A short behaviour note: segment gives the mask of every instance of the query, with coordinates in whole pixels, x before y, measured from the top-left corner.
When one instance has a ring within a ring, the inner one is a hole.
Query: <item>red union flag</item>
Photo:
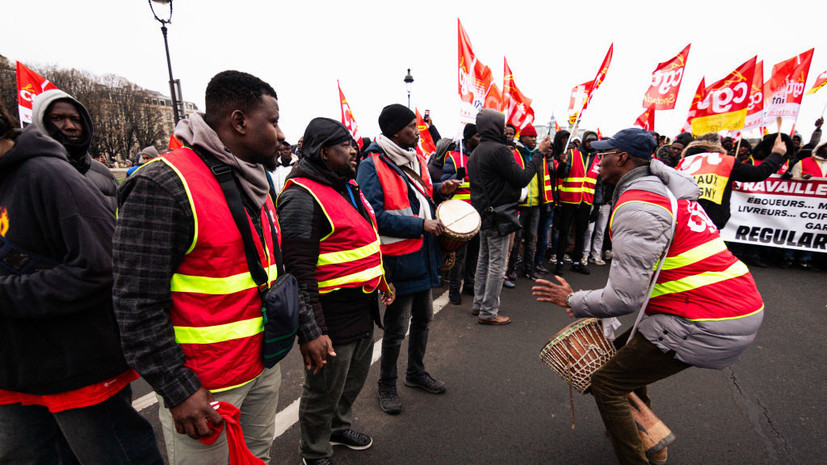
[[[803,53],[774,65],[765,92],[768,99],[765,109],[765,119],[786,118],[795,121],[798,115],[814,50],[811,49]]]
[[[609,48],[605,57],[593,81],[591,81],[591,87],[588,89],[586,105],[583,107],[584,111],[590,101],[593,97],[594,92],[599,88],[605,78],[612,59],[613,53],[613,42]]]
[[[359,134],[358,126],[353,115],[350,107],[341,89],[339,81],[337,79],[337,83],[339,94],[341,113],[341,122],[349,131],[361,150],[363,144],[362,139]]]
[[[691,123],[693,134],[702,134],[729,129],[739,129],[743,128],[749,102],[750,90],[753,80],[757,56],[744,63],[724,78],[705,88],[700,100],[697,104],[695,116]]]
[[[655,121],[655,107],[650,107],[645,110],[636,120],[633,124],[640,127],[643,129],[650,131],[654,131]]]
[[[506,115],[507,123],[511,124],[520,129],[528,124],[532,124],[535,118],[534,110],[531,107],[532,100],[526,97],[518,88],[514,80],[512,72],[505,58],[504,59],[503,101],[503,110]]]
[[[827,84],[827,71],[825,71],[817,77],[815,82],[810,90],[805,94],[809,95],[813,94],[819,90]]]
[[[652,107],[655,110],[663,110],[674,109],[675,103],[678,95],[684,72],[691,44],[689,44],[676,56],[670,60],[659,64],[654,71],[652,77],[652,81],[649,88],[644,97],[643,104],[644,109]]]
[[[48,90],[57,89],[57,87],[46,79],[19,62],[16,63],[17,82],[19,114],[21,123],[32,123],[32,103],[35,96]]]
[[[418,152],[426,156],[436,151],[436,147],[432,137],[431,136],[427,125],[417,109],[415,109],[417,128],[420,134],[419,141],[416,148]]]
[[[504,101],[502,93],[496,84],[492,83],[487,92],[485,98],[484,104],[484,108],[497,110],[498,111],[502,111]]]
[[[757,63],[751,87],[747,115],[745,119],[744,129],[750,129],[763,126],[764,94],[763,67],[763,61]]]
[[[171,134],[170,137],[168,147],[170,150],[174,150],[183,147],[184,145],[181,141],[174,136],[174,134]]]
[[[594,81],[588,81],[572,88],[569,107],[568,109],[569,115],[569,121],[572,126],[578,118],[580,109],[585,109],[587,104],[588,94],[588,89],[592,87]]]
[[[489,68],[477,60],[473,52],[470,39],[458,18],[458,90],[460,97],[460,122],[475,122],[476,115],[485,105],[493,84],[494,84],[492,74]]]
[[[694,119],[697,112],[697,106],[700,101],[704,91],[705,87],[705,80],[706,79],[702,78],[699,84],[695,94],[691,103],[686,122],[681,131],[682,132],[691,132],[692,128],[691,125],[691,121]]]

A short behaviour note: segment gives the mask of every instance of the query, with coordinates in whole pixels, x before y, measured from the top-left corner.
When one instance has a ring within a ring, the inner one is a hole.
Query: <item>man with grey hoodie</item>
[[[569,316],[607,318],[635,312],[645,305],[645,315],[637,326],[614,341],[619,346],[630,341],[592,375],[590,387],[620,464],[663,464],[667,457],[665,448],[647,458],[625,394],[633,391],[648,405],[647,385],[675,374],[692,366],[721,369],[733,364],[756,337],[763,318],[763,302],[748,268],[728,251],[714,224],[697,202],[700,191],[693,179],[651,158],[657,144],[650,132],[637,128],[619,131],[611,138],[591,143],[600,158],[600,178],[615,187],[610,231],[613,235],[613,258],[607,285],[602,289],[574,292],[567,282],[558,276],[559,285],[540,279],[532,290],[538,301],[550,302],[565,308]],[[649,284],[656,272],[654,285]]]
[[[56,89],[52,89],[36,96],[33,103],[32,124],[44,134],[59,142],[67,150],[69,163],[96,186],[104,195],[108,201],[108,205],[114,214],[116,203],[115,196],[118,184],[114,177],[106,166],[91,157],[89,150],[93,134],[93,127],[91,118],[84,105],[66,92]]]

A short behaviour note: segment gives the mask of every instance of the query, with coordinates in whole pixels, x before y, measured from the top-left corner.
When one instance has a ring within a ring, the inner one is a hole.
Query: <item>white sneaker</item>
[[[569,255],[570,254],[565,254],[564,257],[564,261],[570,263],[573,261]]]
[[[596,258],[594,257],[590,257],[588,261],[593,264],[600,266],[606,265],[606,262],[598,257]]]

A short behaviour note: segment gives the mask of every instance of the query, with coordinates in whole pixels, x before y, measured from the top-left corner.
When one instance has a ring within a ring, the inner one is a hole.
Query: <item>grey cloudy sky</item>
[[[309,120],[316,116],[340,117],[336,84],[338,78],[364,135],[373,136],[378,132],[377,116],[385,104],[407,102],[403,77],[409,67],[415,79],[412,90],[412,105],[430,111],[443,136],[460,130],[457,90],[457,17],[461,18],[479,60],[491,67],[496,80],[501,80],[503,55],[507,57],[518,87],[533,100],[538,122],[547,121],[552,114],[564,121],[572,86],[592,79],[610,44],[614,42],[614,58],[606,79],[583,118],[582,128],[600,127],[605,136],[630,125],[643,110],[641,103],[654,67],[678,53],[689,42],[692,46],[676,110],[657,112],[655,129],[672,137],[679,131],[700,78],[706,76],[708,84],[721,78],[755,54],[765,61],[765,77],[775,63],[816,47],[807,88],[827,66],[823,5],[813,1],[793,0],[771,3],[748,1],[618,1],[564,2],[551,1],[463,2],[422,0],[417,2],[363,1],[337,1],[173,0],[174,14],[169,36],[174,74],[182,83],[184,98],[203,108],[203,92],[211,76],[228,68],[252,73],[271,83],[279,94],[283,129],[292,143],[300,136]],[[0,54],[30,65],[47,64],[83,69],[97,74],[116,73],[146,88],[168,93],[167,73],[161,33],[146,0],[27,1],[13,0],[4,6],[4,20],[0,32]],[[797,128],[808,135],[827,102],[827,90],[805,97]]]

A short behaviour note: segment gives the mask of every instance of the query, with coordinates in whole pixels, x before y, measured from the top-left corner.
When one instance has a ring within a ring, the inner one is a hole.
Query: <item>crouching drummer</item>
[[[763,302],[748,268],[728,251],[715,226],[697,202],[699,190],[694,180],[651,158],[657,144],[651,132],[636,128],[621,130],[614,137],[591,143],[599,151],[601,179],[615,187],[610,227],[614,255],[607,284],[603,289],[575,292],[563,278],[556,277],[560,285],[539,279],[532,291],[539,301],[552,303],[565,308],[569,316],[603,318],[627,314],[639,309],[649,297],[645,313],[629,343],[592,376],[591,389],[620,464],[657,464],[666,462],[666,448],[647,458],[625,394],[633,391],[649,406],[646,385],[675,374],[691,366],[720,369],[730,366],[755,338],[763,318]],[[666,255],[650,295],[650,282],[663,251]]]

